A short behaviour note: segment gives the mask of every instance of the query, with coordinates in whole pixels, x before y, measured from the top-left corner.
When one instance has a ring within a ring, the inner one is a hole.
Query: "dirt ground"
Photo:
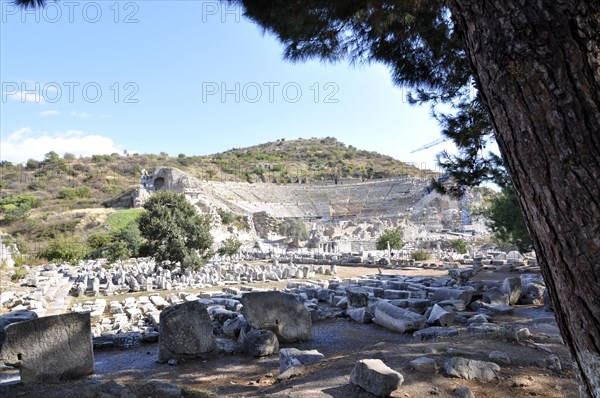
[[[303,349],[316,349],[325,356],[325,360],[305,368],[304,375],[281,382],[275,380],[279,373],[279,360],[277,355],[259,359],[241,355],[226,355],[213,358],[182,361],[176,366],[156,363],[158,344],[145,345],[125,351],[115,350],[96,350],[95,355],[95,374],[87,380],[66,383],[27,387],[17,384],[2,384],[1,380],[15,375],[15,370],[0,370],[0,393],[1,397],[64,398],[85,397],[91,383],[113,380],[133,388],[146,380],[161,380],[183,387],[187,397],[297,397],[302,398],[323,397],[344,398],[373,396],[349,384],[349,376],[356,361],[367,358],[379,358],[392,368],[404,375],[405,381],[391,397],[453,397],[453,390],[460,384],[468,385],[477,397],[510,398],[533,396],[540,397],[576,397],[578,393],[575,374],[566,349],[562,344],[552,313],[530,306],[516,306],[513,315],[494,318],[494,322],[502,324],[517,324],[530,329],[534,340],[524,343],[515,343],[468,333],[459,324],[460,336],[423,342],[414,340],[412,336],[393,332],[374,324],[363,325],[344,318],[327,319],[313,324],[313,340],[299,344],[281,345]],[[448,377],[441,372],[434,374],[419,373],[410,368],[409,361],[422,356],[433,358],[440,368],[449,357],[458,356],[487,361],[491,351],[505,351],[511,359],[511,365],[501,365],[500,379],[485,383]],[[383,269],[383,273],[397,273],[414,276],[440,276],[448,274],[443,270],[397,270]],[[337,267],[341,278],[377,273],[377,269],[358,267]],[[563,367],[560,372],[540,367],[536,362],[552,354],[559,355]],[[490,273],[478,274],[478,279],[502,279],[505,275]]]

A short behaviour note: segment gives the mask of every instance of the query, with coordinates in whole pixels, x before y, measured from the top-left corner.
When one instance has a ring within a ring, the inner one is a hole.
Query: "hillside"
[[[59,155],[50,151],[43,160],[30,160],[24,165],[15,165],[9,162],[0,163],[0,229],[5,233],[18,237],[22,246],[35,253],[39,252],[49,239],[65,234],[75,234],[84,237],[96,228],[110,229],[111,216],[116,209],[129,207],[131,192],[138,186],[142,168],[151,172],[158,166],[175,167],[201,180],[285,183],[325,181],[337,179],[375,179],[399,175],[426,177],[433,175],[387,156],[345,145],[334,138],[281,140],[244,148],[235,148],[222,153],[206,156],[190,156],[182,154],[172,158],[166,154],[98,155],[80,159],[70,154]]]

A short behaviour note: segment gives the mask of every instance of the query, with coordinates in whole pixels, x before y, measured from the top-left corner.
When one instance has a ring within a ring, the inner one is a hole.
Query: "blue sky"
[[[38,158],[50,150],[87,155],[98,153],[128,152],[203,155],[284,138],[288,139],[333,136],[350,145],[387,154],[399,159],[433,167],[436,152],[453,146],[447,143],[413,154],[409,152],[440,137],[438,125],[430,116],[428,108],[411,106],[406,103],[406,90],[393,86],[388,70],[383,65],[350,66],[346,63],[324,64],[316,60],[295,65],[282,60],[283,47],[272,36],[263,34],[259,27],[245,20],[240,11],[215,1],[146,0],[142,1],[60,1],[41,11],[20,11],[10,1],[0,0],[0,78],[2,85],[0,107],[0,159],[17,162]]]

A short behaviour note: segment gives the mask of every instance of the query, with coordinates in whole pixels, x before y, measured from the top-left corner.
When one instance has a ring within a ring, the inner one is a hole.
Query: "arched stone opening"
[[[159,190],[164,187],[165,181],[163,177],[159,177],[154,180],[154,184],[155,190]]]

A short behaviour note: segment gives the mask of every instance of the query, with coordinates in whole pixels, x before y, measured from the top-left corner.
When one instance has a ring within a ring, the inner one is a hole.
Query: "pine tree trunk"
[[[534,244],[554,305],[556,317],[564,340],[570,351],[580,377],[580,396],[600,398],[600,3],[596,0],[448,0],[454,20],[464,39],[467,52],[481,92],[492,119],[501,151],[513,180],[529,228],[533,235]]]

